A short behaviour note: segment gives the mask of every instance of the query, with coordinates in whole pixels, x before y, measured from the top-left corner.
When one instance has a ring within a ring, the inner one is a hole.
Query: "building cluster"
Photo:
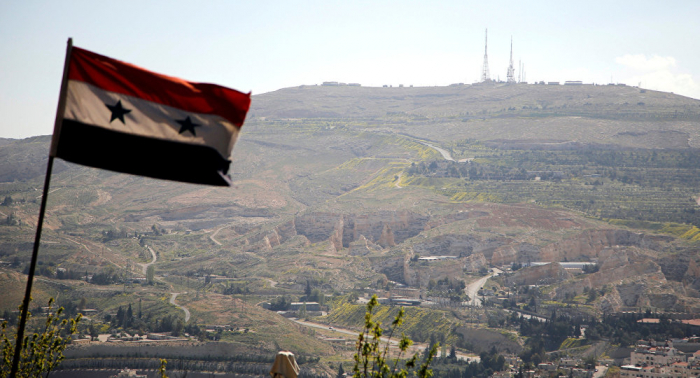
[[[691,378],[700,376],[700,350],[692,354],[685,353],[673,347],[673,343],[670,340],[662,344],[653,341],[639,343],[631,354],[629,360],[625,360],[625,364],[620,368],[620,378]]]
[[[346,83],[334,81],[327,81],[322,83],[322,86],[356,86],[358,87],[362,85],[358,83]]]
[[[523,378],[553,378],[560,377],[583,378],[592,378],[597,370],[594,369],[587,369],[584,362],[580,359],[576,358],[563,358],[550,362],[546,362],[540,363],[531,370],[522,370],[523,364],[521,359],[516,356],[505,356],[507,362],[510,368],[504,371],[494,373],[491,378],[510,378],[517,377],[521,372]]]

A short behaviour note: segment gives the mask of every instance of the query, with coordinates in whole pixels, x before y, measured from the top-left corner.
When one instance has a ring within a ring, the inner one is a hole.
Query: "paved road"
[[[175,301],[176,297],[181,293],[169,293],[171,294],[170,303],[171,304],[181,309],[185,312],[185,323],[187,323],[189,321],[190,317],[190,313],[188,309],[182,306],[176,304]]]
[[[441,148],[435,146],[426,142],[419,141],[419,143],[423,144],[434,149],[440,153],[443,157],[446,160],[450,161],[454,161],[454,160],[449,152]]]
[[[481,306],[482,302],[480,298],[478,298],[478,291],[483,287],[487,280],[493,276],[499,275],[503,272],[497,268],[493,268],[491,273],[469,284],[465,289],[465,293],[469,296],[470,300],[469,304],[476,306]]]
[[[596,372],[594,372],[592,378],[600,378],[604,376],[607,371],[608,367],[607,367],[603,365],[598,365],[600,366],[596,366]]]

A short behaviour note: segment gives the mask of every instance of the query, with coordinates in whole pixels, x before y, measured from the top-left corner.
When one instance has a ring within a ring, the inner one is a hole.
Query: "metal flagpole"
[[[27,284],[21,310],[20,321],[18,328],[14,355],[10,377],[15,378],[18,372],[28,313],[29,303],[31,299],[31,291],[38,258],[38,253],[49,188],[52,169],[58,138],[60,134],[60,126],[63,119],[63,115],[65,108],[65,99],[66,95],[68,70],[72,46],[72,39],[68,38],[67,48],[58,106],[51,147],[49,155],[46,174],[43,191],[32,256],[27,279]]]

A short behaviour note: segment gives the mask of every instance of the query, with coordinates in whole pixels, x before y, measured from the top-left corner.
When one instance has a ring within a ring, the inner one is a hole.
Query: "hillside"
[[[111,320],[118,308],[139,303],[152,314],[139,325],[145,332],[175,318],[183,325],[231,325],[240,331],[226,331],[220,340],[260,346],[261,354],[285,347],[301,354],[335,358],[326,350],[348,358],[352,350],[322,339],[325,333],[303,330],[280,315],[262,309],[263,302],[300,300],[309,287],[336,306],[323,321],[358,328],[362,308],[349,306],[339,298],[374,293],[384,297],[403,284],[440,305],[422,312],[410,331],[421,342],[436,333],[465,349],[479,343],[459,336],[467,323],[493,324],[495,309],[469,307],[460,284],[479,280],[493,267],[508,273],[486,281],[496,301],[511,297],[524,309],[532,300],[543,317],[557,307],[579,317],[622,311],[700,312],[700,191],[700,101],[671,94],[621,86],[478,85],[421,88],[382,88],[303,86],[257,95],[233,156],[233,188],[216,188],[147,179],[58,162],[53,176],[40,255],[38,301],[56,295],[63,306],[85,305],[98,310],[93,319],[111,332],[125,329]],[[50,137],[0,141],[0,260],[0,284],[7,289],[0,301],[0,311],[16,309],[22,274],[29,260]],[[596,265],[596,271],[567,271],[563,262],[584,262]],[[422,330],[431,319],[449,319],[433,330]],[[187,308],[193,317],[187,322],[184,311],[168,301],[177,292],[176,304]],[[154,281],[144,283],[153,254]],[[534,262],[551,263],[507,271]],[[286,334],[277,343],[272,333]]]
[[[446,87],[420,87],[374,88],[357,87],[305,86],[284,89],[256,96],[250,114],[251,119],[279,119],[290,118],[341,119],[365,124],[357,127],[378,130],[385,129],[443,143],[451,140],[474,139],[483,141],[496,140],[509,140],[535,142],[575,142],[587,144],[595,143],[647,148],[700,148],[697,124],[700,119],[700,101],[668,93],[623,86],[602,86],[586,85],[574,86],[480,84]]]

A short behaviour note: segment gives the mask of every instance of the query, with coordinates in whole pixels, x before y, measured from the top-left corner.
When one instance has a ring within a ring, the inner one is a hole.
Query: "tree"
[[[91,323],[88,329],[90,336],[91,336],[91,340],[95,340],[99,337],[99,333],[96,327]]]
[[[402,324],[405,313],[402,306],[392,323],[387,342],[383,349],[380,343],[381,337],[384,332],[379,323],[373,320],[374,309],[378,304],[377,296],[373,295],[367,305],[364,330],[358,334],[357,350],[354,356],[354,378],[372,378],[376,377],[389,378],[406,378],[409,370],[414,370],[414,374],[419,378],[428,378],[432,376],[432,371],[429,367],[439,347],[437,343],[432,346],[424,362],[416,370],[416,365],[418,361],[418,354],[414,354],[410,359],[405,362],[405,369],[400,369],[399,362],[413,342],[403,333],[398,343],[399,353],[391,366],[387,359],[388,350],[394,331]]]
[[[77,333],[77,325],[83,315],[78,314],[75,319],[60,319],[64,311],[63,307],[53,310],[54,301],[52,297],[48,303],[47,317],[39,333],[24,336],[20,358],[17,378],[44,376],[53,370],[64,359],[63,352],[70,340],[70,335]],[[0,327],[0,353],[2,353],[2,364],[0,364],[0,378],[9,377],[17,338],[16,332],[12,341],[8,336],[9,328],[5,320]],[[31,319],[31,314],[27,312],[27,321]]]
[[[590,303],[596,300],[598,295],[598,293],[596,290],[592,289],[588,292],[587,304],[588,303]]]
[[[336,378],[343,378],[345,374],[342,364],[340,362],[338,372],[336,376]]]
[[[322,305],[325,303],[325,297],[323,293],[318,289],[317,288],[312,290],[311,295],[308,297],[309,301],[316,302]]]
[[[151,285],[154,283],[154,279],[155,269],[153,265],[149,265],[146,272],[146,279],[148,284]]]
[[[307,319],[307,313],[306,302],[304,302],[302,306],[300,308],[298,314],[298,318],[303,319]]]

